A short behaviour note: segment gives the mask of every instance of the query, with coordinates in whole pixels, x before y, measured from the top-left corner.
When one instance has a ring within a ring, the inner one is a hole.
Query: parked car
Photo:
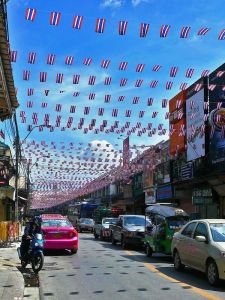
[[[174,266],[176,270],[181,271],[186,266],[205,272],[209,282],[211,285],[215,285],[219,282],[219,278],[225,280],[225,219],[204,219],[202,220],[197,220],[189,222],[179,232],[175,233],[172,241],[172,245],[171,249],[173,254],[174,262]]]
[[[111,240],[112,244],[117,244],[115,243],[120,242],[124,250],[128,245],[143,246],[143,241],[145,234],[145,226],[149,226],[151,225],[149,220],[143,215],[122,215],[120,216],[119,216],[116,224],[110,225]]]
[[[78,247],[78,234],[76,230],[69,221],[66,217],[59,215],[49,214],[47,215],[42,215],[41,217],[42,221],[41,226],[43,232],[44,238],[44,248],[47,249],[69,249],[73,255],[74,254],[77,253]]]
[[[102,239],[109,238],[110,236],[109,226],[112,224],[116,224],[117,220],[117,218],[113,218],[108,217],[104,218],[103,217],[101,224],[96,224],[94,225],[94,229],[93,234],[94,232],[94,237],[97,239],[99,236]]]
[[[81,218],[78,223],[77,226],[79,232],[85,231],[92,232],[93,232],[94,222],[94,220],[89,218]]]

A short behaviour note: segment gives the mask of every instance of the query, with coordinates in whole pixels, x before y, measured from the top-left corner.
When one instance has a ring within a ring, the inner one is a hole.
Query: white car
[[[174,234],[171,249],[174,260],[174,266],[176,270],[181,271],[186,266],[205,272],[209,282],[211,285],[215,285],[219,282],[219,278],[225,280],[225,219],[204,219],[202,220],[195,220],[188,223],[181,230]]]

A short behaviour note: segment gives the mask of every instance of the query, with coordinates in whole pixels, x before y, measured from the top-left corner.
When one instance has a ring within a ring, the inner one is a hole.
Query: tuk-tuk
[[[153,252],[162,253],[169,255],[171,254],[171,244],[174,233],[177,231],[185,224],[189,221],[189,217],[187,213],[183,210],[179,208],[157,204],[146,207],[145,213],[146,212],[145,216],[149,218],[151,222],[151,226],[146,226],[145,231],[145,235],[144,242],[146,249],[146,255],[150,257]]]

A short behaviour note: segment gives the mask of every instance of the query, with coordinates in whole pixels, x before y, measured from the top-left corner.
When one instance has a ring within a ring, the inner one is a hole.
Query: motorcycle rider
[[[30,241],[32,238],[32,236],[39,233],[42,234],[41,227],[41,221],[39,217],[34,217],[25,228],[24,230],[24,234],[22,237],[21,245],[20,247],[20,251],[21,257],[24,257],[27,253],[29,249]]]

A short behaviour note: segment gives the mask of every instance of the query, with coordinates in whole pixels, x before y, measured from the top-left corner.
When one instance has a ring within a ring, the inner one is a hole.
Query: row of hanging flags
[[[106,18],[97,18],[95,26],[95,32],[103,34],[105,30],[106,24]],[[81,29],[84,22],[84,16],[74,15],[72,22],[72,28],[79,30]],[[49,21],[51,26],[59,26],[61,17],[61,12],[51,12]],[[36,18],[37,12],[36,8],[27,8],[25,15],[25,20],[34,22]],[[118,24],[118,31],[119,35],[125,35],[127,31],[128,25],[128,21],[124,20],[120,20]],[[146,23],[140,23],[140,37],[145,38],[148,34],[150,28],[150,24]],[[170,31],[172,25],[162,25],[159,32],[160,38],[166,38]],[[191,26],[183,26],[179,34],[180,38],[184,39],[188,37],[191,30]],[[209,32],[211,28],[207,27],[203,27],[198,30],[197,35],[200,36],[205,36]],[[225,40],[225,29],[223,29],[219,32],[218,39],[221,40]]]

